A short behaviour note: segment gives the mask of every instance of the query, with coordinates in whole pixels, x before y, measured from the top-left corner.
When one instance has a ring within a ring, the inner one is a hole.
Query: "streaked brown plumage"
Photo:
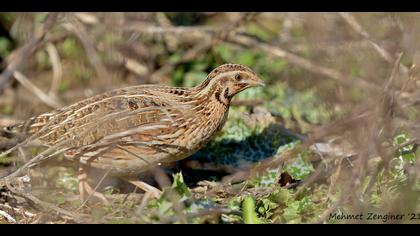
[[[201,84],[193,88],[180,88],[152,85],[144,85],[119,89],[95,96],[55,111],[34,117],[15,127],[17,131],[29,134],[47,145],[54,145],[68,149],[64,155],[70,159],[78,161],[85,167],[92,167],[107,171],[113,176],[125,178],[135,184],[132,177],[159,163],[171,162],[188,157],[199,149],[211,139],[225,124],[228,114],[231,98],[240,91],[250,87],[263,85],[263,83],[251,69],[242,65],[234,64],[226,64],[215,68]],[[82,172],[84,184],[80,189],[82,193],[86,187],[88,192],[92,192],[86,181],[86,173]]]

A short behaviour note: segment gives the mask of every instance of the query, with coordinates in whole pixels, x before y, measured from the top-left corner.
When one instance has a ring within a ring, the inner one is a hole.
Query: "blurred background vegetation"
[[[380,214],[406,214],[404,220],[363,220],[368,223],[420,223],[420,191],[418,155],[420,82],[418,69],[420,33],[416,25],[420,18],[420,14],[407,13],[183,13],[0,13],[0,60],[2,72],[0,79],[0,127],[8,125],[111,89],[142,84],[156,84],[191,87],[200,83],[212,69],[224,63],[239,63],[251,67],[267,84],[265,88],[250,89],[235,97],[227,124],[217,138],[191,157],[165,169],[181,206],[166,194],[144,206],[136,198],[116,198],[111,206],[98,206],[80,210],[88,216],[81,222],[136,223],[178,222],[185,223],[340,223],[359,221],[330,219],[330,213],[356,214],[372,212]],[[74,166],[58,158],[34,170],[32,191],[44,201],[79,214]],[[0,209],[9,212],[12,207],[18,212],[13,215],[19,222],[80,222],[69,216],[58,216],[14,202],[0,201]],[[8,174],[27,160],[16,154],[0,158],[0,177]],[[118,187],[104,184],[109,197],[118,195]],[[36,152],[32,150],[24,155],[29,158]],[[44,193],[55,191],[54,195]]]

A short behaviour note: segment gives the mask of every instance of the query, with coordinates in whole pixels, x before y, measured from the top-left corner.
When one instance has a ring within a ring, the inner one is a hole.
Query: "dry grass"
[[[315,168],[312,174],[298,184],[296,196],[324,183],[328,189],[320,201],[328,205],[312,222],[325,223],[330,215],[343,207],[354,213],[371,210],[372,194],[377,190],[384,171],[388,171],[400,148],[411,147],[415,153],[420,137],[419,117],[420,85],[418,68],[420,33],[416,28],[420,14],[392,13],[318,13],[314,14],[300,13],[224,13],[204,14],[124,13],[34,14],[15,17],[9,28],[19,31],[19,25],[30,25],[28,32],[14,32],[18,46],[4,58],[0,82],[0,107],[12,107],[13,112],[0,117],[1,126],[50,110],[112,88],[147,83],[172,84],[186,83],[190,81],[177,81],[174,75],[184,68],[184,77],[197,61],[204,65],[200,70],[207,71],[224,60],[217,51],[220,46],[227,45],[234,53],[247,52],[260,54],[254,65],[265,59],[265,64],[258,67],[273,88],[282,85],[297,91],[314,91],[328,108],[330,118],[319,123],[304,121],[295,113],[288,117],[284,114],[276,115],[272,110],[269,122],[286,126],[288,132],[302,138],[302,145],[269,158],[254,166],[238,169],[232,168],[222,169],[229,174],[215,186],[204,186],[207,196],[227,198],[245,194],[256,196],[273,193],[275,189],[266,189],[267,193],[251,189],[236,189],[233,183],[248,182],[270,169],[281,166],[302,152],[312,149],[310,158]],[[45,169],[64,168],[72,171],[72,164],[60,159],[59,154],[63,152],[59,145],[45,149],[26,148],[32,140],[26,140],[14,147],[9,165],[0,168],[0,175],[13,174],[0,180],[0,221],[29,223],[136,222],[151,222],[142,218],[145,206],[138,194],[110,194],[114,211],[98,204],[89,204],[80,208],[74,192],[64,188],[56,189]],[[405,163],[404,170],[407,180],[394,199],[384,199],[382,212],[414,212],[418,209],[419,161],[412,164]],[[222,214],[241,215],[238,211],[222,207],[185,215],[183,203],[175,205],[175,216],[160,217],[160,222],[187,222],[192,218],[205,218],[205,222],[217,222]],[[269,97],[252,100],[235,100],[235,107],[249,107],[244,113],[249,117],[252,110],[269,102]],[[162,187],[171,186],[171,180],[163,171],[156,171],[155,181]],[[0,147],[5,150],[23,140],[8,138],[0,138]],[[397,146],[392,141],[401,132],[407,133],[409,140]],[[57,191],[64,200],[54,203],[46,195],[51,191]],[[271,62],[283,60],[286,67],[279,72],[271,68]],[[190,183],[195,197],[201,196],[198,183]],[[178,202],[178,194],[168,194],[171,201]],[[30,176],[31,187],[21,176]],[[33,21],[38,17],[44,17],[43,21]],[[405,206],[398,201],[410,201]],[[255,115],[256,123],[263,122]]]

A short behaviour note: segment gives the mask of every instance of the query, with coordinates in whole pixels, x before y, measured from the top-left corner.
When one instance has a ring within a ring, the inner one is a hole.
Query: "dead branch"
[[[290,63],[320,75],[326,76],[336,81],[342,85],[350,87],[355,86],[360,88],[364,90],[372,91],[376,91],[380,88],[375,84],[367,81],[361,78],[355,78],[347,76],[336,70],[318,65],[304,58],[291,53],[284,50],[278,47],[267,44],[256,40],[248,36],[242,36],[237,34],[232,36],[227,39],[229,42],[242,45],[242,46],[260,49],[269,54],[278,57],[283,58]]]
[[[371,45],[378,53],[384,60],[391,64],[393,64],[395,61],[394,57],[386,50],[372,39],[372,38],[366,30],[364,30],[357,20],[352,14],[348,13],[339,13],[340,16],[350,25],[352,29],[356,32],[371,44]],[[407,67],[400,63],[399,66],[401,71],[405,74],[407,74],[409,70]]]
[[[4,211],[0,210],[0,216],[2,216],[10,223],[16,223],[17,221],[10,215],[8,213]]]
[[[103,64],[89,35],[84,25],[79,21],[77,17],[72,14],[67,14],[68,23],[63,25],[68,31],[73,32],[80,41],[85,49],[87,58],[95,70],[99,78],[103,78],[111,84],[111,78],[109,73],[106,68]]]
[[[41,44],[45,37],[56,21],[60,13],[49,13],[46,18],[43,24],[35,30],[33,35],[31,39],[23,46],[16,50],[15,52],[11,53],[7,60],[9,63],[5,69],[0,76],[0,90],[2,90],[7,81],[10,79],[15,71],[20,69],[25,62],[26,58],[36,50]]]
[[[30,81],[25,75],[18,71],[15,71],[13,74],[16,80],[25,88],[32,93],[37,97],[43,102],[49,106],[55,109],[60,107],[63,105],[62,104],[51,96],[45,93],[31,82]]]
[[[50,58],[52,64],[53,72],[53,76],[51,85],[49,90],[48,95],[54,98],[57,98],[57,94],[58,88],[62,79],[63,73],[62,67],[57,49],[56,48],[53,43],[47,43],[46,48],[46,50]]]
[[[28,200],[29,201],[36,207],[41,209],[46,212],[54,213],[58,213],[57,216],[64,218],[70,219],[76,222],[76,223],[80,223],[84,222],[85,215],[78,214],[61,208],[56,206],[53,204],[43,201],[31,194],[27,192],[23,192],[14,188],[8,189],[16,195]]]

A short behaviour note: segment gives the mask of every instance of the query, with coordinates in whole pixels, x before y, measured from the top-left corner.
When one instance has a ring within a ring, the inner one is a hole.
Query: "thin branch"
[[[10,223],[16,223],[17,221],[11,216],[6,212],[1,210],[0,211],[0,216],[2,216]]]
[[[246,47],[253,47],[262,50],[267,53],[277,57],[283,58],[292,64],[296,65],[305,69],[313,72],[330,78],[338,82],[343,85],[351,87],[352,86],[356,86],[365,90],[376,91],[380,89],[378,85],[367,81],[360,78],[350,77],[345,75],[338,71],[331,68],[320,66],[309,60],[294,54],[286,51],[278,47],[262,42],[256,40],[248,36],[244,36],[235,34],[237,35],[233,35],[227,39],[229,42],[245,46]]]
[[[185,33],[191,34],[194,36],[203,36],[203,33],[211,33],[215,30],[211,27],[201,26],[179,26],[175,27],[171,26],[150,26],[149,24],[141,23],[127,23],[121,27],[117,28],[117,30],[126,31],[133,31],[142,33],[147,34],[169,34],[167,33],[176,34],[187,34]]]
[[[26,217],[31,217],[31,218],[36,216],[37,215],[28,211],[25,211],[25,210],[10,206],[6,204],[1,204],[0,207],[1,208],[13,211],[21,214],[25,216]]]
[[[391,64],[394,64],[395,60],[395,58],[386,50],[372,39],[372,38],[367,31],[363,29],[363,28],[358,22],[354,16],[349,13],[339,13],[342,18],[350,25],[352,29],[369,42],[372,46],[384,60]],[[399,62],[400,69],[404,74],[408,73],[409,69],[405,66],[400,63]]]
[[[46,48],[46,50],[50,58],[52,64],[53,72],[53,78],[49,92],[48,91],[49,96],[56,98],[57,94],[58,88],[62,79],[63,73],[59,55],[57,50],[53,43],[47,43]]]
[[[401,63],[400,64],[403,54],[404,53],[400,53],[393,64],[394,65],[390,76],[388,80],[386,82],[384,87],[384,91],[387,92],[389,91],[391,86],[393,82],[397,76]]]
[[[45,93],[40,89],[33,84],[27,77],[20,72],[16,70],[13,74],[16,79],[20,84],[46,104],[51,107],[56,109],[62,106],[62,104],[55,99]]]
[[[106,79],[110,83],[111,78],[106,68],[103,64],[100,58],[92,41],[89,36],[85,27],[73,14],[68,14],[68,23],[64,24],[64,28],[74,33],[79,40],[82,44],[86,52],[86,55],[89,61],[94,68],[96,72],[98,77]]]
[[[13,192],[15,194],[23,198],[28,200],[45,211],[48,212],[56,212],[58,216],[63,218],[63,216],[68,217],[72,220],[73,220],[77,223],[82,223],[83,221],[84,216],[79,214],[74,213],[56,206],[53,204],[46,202],[43,201],[31,194],[26,192],[23,192],[12,187],[11,189],[9,186],[9,190]]]
[[[21,68],[25,61],[29,56],[31,54],[40,46],[46,35],[51,28],[55,23],[59,13],[49,13],[47,16],[45,21],[43,25],[36,29],[31,39],[23,46],[12,53],[6,61],[10,61],[8,65],[5,69],[0,76],[0,90],[3,88],[7,81],[11,79],[13,73]]]
[[[128,58],[124,58],[124,66],[130,71],[138,75],[139,76],[144,76],[148,74],[149,74],[149,69],[144,65],[140,63],[134,59]]]
[[[407,146],[414,145],[419,145],[419,143],[420,143],[418,139],[414,138],[414,139],[409,140],[403,143],[398,145],[398,146],[394,148],[394,151],[397,151]]]
[[[74,13],[74,14],[78,19],[84,23],[89,24],[97,24],[99,22],[98,18],[94,15],[85,12],[81,12],[79,13]]]

